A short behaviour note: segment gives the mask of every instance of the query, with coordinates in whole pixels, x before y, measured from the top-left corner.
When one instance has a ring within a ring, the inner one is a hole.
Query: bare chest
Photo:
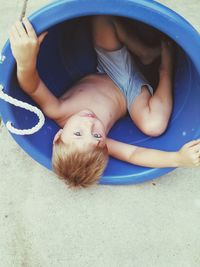
[[[101,109],[101,111],[107,111],[110,117],[112,113],[120,115],[119,117],[123,116],[126,111],[126,102],[124,97],[117,87],[107,75],[97,75],[93,74],[95,75],[90,75],[80,81],[64,94],[61,98],[66,105],[70,105],[74,113],[80,110],[85,108],[89,108],[98,113],[98,110]]]

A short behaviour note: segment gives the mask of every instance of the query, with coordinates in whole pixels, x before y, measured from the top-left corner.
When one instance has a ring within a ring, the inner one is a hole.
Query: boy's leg
[[[124,44],[128,48],[130,52],[136,55],[141,60],[143,64],[148,64],[152,62],[160,53],[160,48],[156,47],[149,47],[138,38],[133,32],[130,34],[120,21],[119,19],[113,16],[107,15],[99,15],[94,17],[92,22],[93,26],[93,34],[94,42],[95,46],[102,48],[109,51],[119,50]]]
[[[173,47],[171,43],[162,41],[161,53],[162,59],[161,58],[160,75],[160,80],[157,89],[152,97],[146,86],[143,87],[141,92],[139,96],[137,96],[131,108],[130,114],[132,119],[140,130],[146,134],[152,136],[158,136],[162,134],[166,130],[168,123],[169,119],[171,115],[173,103],[172,94],[172,88],[173,66]]]
[[[92,23],[93,29],[93,33],[94,45],[98,47],[102,48],[108,51],[112,51],[120,49],[123,45],[120,41],[117,35],[115,27],[113,23],[112,16],[106,15],[98,15],[94,17]]]
[[[147,45],[141,40],[138,37],[134,32],[134,29],[131,30],[125,27],[119,19],[115,17],[112,17],[113,23],[115,26],[115,30],[117,34],[119,40],[127,47],[130,52],[134,54],[140,59],[143,64],[150,64],[154,59],[160,55],[160,47],[152,47]]]

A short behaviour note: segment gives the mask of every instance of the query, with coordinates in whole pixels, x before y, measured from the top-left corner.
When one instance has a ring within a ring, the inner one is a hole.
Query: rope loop
[[[6,124],[7,129],[12,133],[18,135],[30,135],[35,133],[41,129],[45,122],[45,118],[41,110],[34,106],[24,102],[16,99],[4,93],[3,90],[4,89],[2,85],[0,85],[0,99],[1,99],[17,107],[19,107],[34,113],[37,115],[39,120],[37,124],[33,127],[29,129],[18,129],[13,126],[11,122],[8,121]]]

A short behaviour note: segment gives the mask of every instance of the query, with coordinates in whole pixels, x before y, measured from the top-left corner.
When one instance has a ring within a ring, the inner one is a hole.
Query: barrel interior
[[[38,64],[38,69],[41,77],[48,87],[56,96],[60,96],[66,90],[77,81],[87,74],[92,73],[96,71],[96,55],[93,47],[91,27],[91,16],[87,16],[65,21],[47,29],[49,33],[42,45],[39,55]],[[178,148],[197,133],[198,127],[199,105],[197,101],[199,94],[199,77],[193,64],[190,59],[178,45],[176,45],[176,62],[174,80],[174,106],[168,129],[163,135],[157,138],[150,138],[138,130],[128,115],[116,123],[109,134],[109,136],[120,141],[132,144],[166,150],[174,150]],[[22,137],[32,147],[34,147],[36,158],[37,154],[42,155],[43,160],[42,164],[51,169],[52,140],[59,127],[51,120],[46,118],[45,126],[37,133],[31,136]],[[106,183],[108,177],[123,179],[130,176],[131,181],[136,181],[142,178],[144,173],[152,172],[151,169],[131,165],[111,158],[102,178],[102,183]],[[164,33],[146,24],[129,18],[122,17],[120,18],[127,27],[133,28],[142,39],[150,45],[154,45],[158,44]],[[26,111],[11,106],[10,109],[13,116],[13,123],[15,127],[24,128],[32,127],[36,122],[35,116]],[[155,88],[158,81],[158,69],[161,59],[157,59],[154,63],[148,66],[144,66],[138,62],[140,69]],[[9,82],[10,94],[19,99],[35,104],[27,95],[22,92],[16,80],[16,69],[14,69]]]

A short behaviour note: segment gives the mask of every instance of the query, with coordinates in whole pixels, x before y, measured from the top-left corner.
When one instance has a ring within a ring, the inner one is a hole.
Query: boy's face
[[[83,110],[71,116],[67,121],[63,129],[58,132],[54,138],[54,143],[57,138],[61,137],[62,141],[65,143],[73,142],[78,147],[81,149],[83,148],[83,149],[88,145],[92,145],[96,146],[97,144],[101,146],[101,145],[104,146],[105,144],[106,137],[104,125],[102,123],[91,110]]]

